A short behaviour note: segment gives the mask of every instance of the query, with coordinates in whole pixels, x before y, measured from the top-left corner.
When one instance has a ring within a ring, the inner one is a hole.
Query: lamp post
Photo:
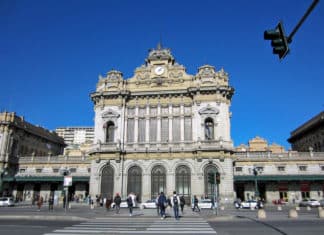
[[[256,200],[259,196],[258,185],[257,178],[258,174],[258,170],[255,166],[253,169],[253,173],[255,177],[254,181],[255,179],[255,198]]]
[[[0,169],[0,196],[2,196],[3,192],[3,180],[4,170],[2,166]]]
[[[63,169],[62,168],[61,173],[63,176],[64,177],[63,182],[64,192],[65,198],[64,205],[65,203],[64,210],[65,208],[65,213],[67,212],[68,202],[68,198],[69,194],[68,193],[69,186],[73,185],[72,184],[72,178],[73,177],[69,176],[70,172],[68,169]]]
[[[1,163],[0,170],[0,196],[3,196],[3,178],[6,173],[7,175],[7,169],[8,168],[4,167],[4,163]]]

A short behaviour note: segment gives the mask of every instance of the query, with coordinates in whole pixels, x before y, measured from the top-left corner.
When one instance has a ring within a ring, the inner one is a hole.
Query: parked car
[[[317,207],[321,205],[319,201],[315,199],[303,199],[299,204],[300,207],[304,207],[308,206],[313,207]]]
[[[150,208],[154,208],[158,207],[156,205],[155,199],[150,199],[152,200],[147,200],[147,201],[142,203],[141,206],[142,209]]]
[[[12,197],[1,197],[0,200],[0,206],[6,206],[11,207],[9,206],[14,206],[15,202],[14,204],[14,201]]]
[[[320,202],[318,200],[314,199],[310,199],[309,202],[309,206],[313,207],[317,207],[320,206]]]
[[[246,200],[248,201],[244,201],[240,203],[240,208],[244,209],[248,209],[252,208],[257,209],[263,208],[263,203],[259,200],[260,201],[252,200]]]
[[[202,200],[198,201],[198,207],[201,209],[213,209],[213,207],[214,207],[211,199],[200,199]],[[193,209],[194,205],[192,202],[192,207]]]

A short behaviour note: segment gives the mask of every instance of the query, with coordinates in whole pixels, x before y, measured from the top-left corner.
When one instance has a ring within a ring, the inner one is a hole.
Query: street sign
[[[68,186],[66,187],[71,186],[72,186],[72,176],[64,176],[64,186]]]

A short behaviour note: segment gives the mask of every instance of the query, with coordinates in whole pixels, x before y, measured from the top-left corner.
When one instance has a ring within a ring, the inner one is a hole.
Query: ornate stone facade
[[[104,76],[100,76],[96,91],[90,95],[95,107],[95,144],[89,153],[92,161],[91,167],[90,190],[91,195],[101,194],[105,196],[110,196],[119,191],[124,198],[128,193],[133,192],[137,194],[140,201],[153,198],[161,191],[170,194],[175,190],[189,198],[193,195],[206,195],[210,196],[214,193],[207,181],[208,172],[220,172],[222,180],[218,188],[220,196],[230,201],[234,198],[233,187],[232,160],[233,144],[230,134],[230,104],[234,90],[229,84],[228,74],[224,70],[216,71],[213,66],[205,65],[199,68],[196,75],[187,74],[184,66],[176,63],[171,51],[158,45],[156,49],[151,49],[144,65],[137,68],[133,77],[124,80],[122,72],[114,70],[110,71]]]

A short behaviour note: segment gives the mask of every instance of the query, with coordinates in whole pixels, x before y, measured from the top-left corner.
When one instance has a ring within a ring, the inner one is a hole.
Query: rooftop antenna
[[[157,46],[157,49],[160,50],[162,49],[162,36],[160,33],[160,39]]]

